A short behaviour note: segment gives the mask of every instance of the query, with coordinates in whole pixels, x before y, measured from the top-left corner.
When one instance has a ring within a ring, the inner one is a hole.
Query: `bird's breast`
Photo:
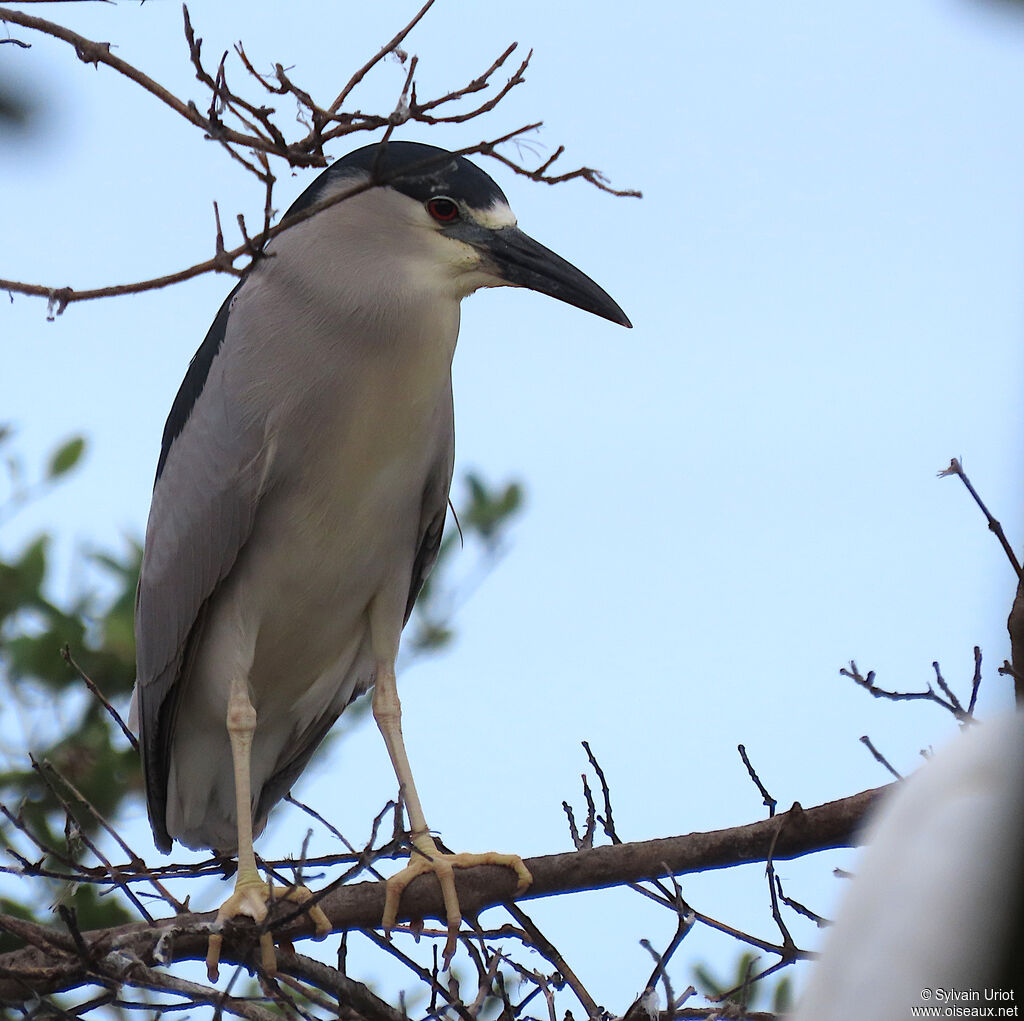
[[[445,493],[450,477],[453,419],[450,369],[458,328],[458,315],[424,314],[403,324],[378,323],[356,315],[334,318],[313,307],[299,324],[279,320],[272,304],[256,304],[237,320],[244,341],[225,370],[241,376],[231,390],[241,395],[241,413],[252,416],[269,407],[264,426],[269,457],[266,488],[260,500],[252,532],[233,571],[230,598],[246,602],[240,615],[260,632],[252,679],[255,692],[278,681],[282,671],[314,678],[362,640],[370,604],[379,601],[393,607],[395,641],[400,630],[422,523],[424,493],[442,472]],[[263,367],[259,377],[251,373],[253,364]]]

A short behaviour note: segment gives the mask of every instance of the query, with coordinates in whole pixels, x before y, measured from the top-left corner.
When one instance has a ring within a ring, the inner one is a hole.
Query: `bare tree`
[[[219,210],[214,208],[216,227],[213,255],[190,266],[156,278],[89,289],[0,279],[1,290],[47,298],[54,314],[60,314],[70,303],[160,288],[214,271],[240,276],[274,236],[359,191],[333,197],[274,225],[273,190],[276,180],[271,161],[277,159],[294,168],[327,166],[326,146],[340,138],[357,133],[383,131],[383,141],[400,125],[411,123],[426,125],[465,123],[491,112],[513,89],[524,83],[532,52],[526,55],[503,85],[494,81],[519,47],[513,42],[478,76],[460,88],[429,100],[420,100],[415,82],[419,59],[401,48],[408,35],[434,4],[428,0],[415,16],[356,71],[331,101],[323,106],[291,79],[279,62],[268,75],[257,71],[239,42],[234,51],[257,97],[249,100],[234,90],[228,79],[228,55],[225,51],[212,71],[203,63],[202,39],[196,36],[187,6],[183,7],[185,34],[195,76],[210,94],[205,114],[194,102],[181,99],[140,70],[112,53],[110,43],[93,41],[58,24],[18,11],[0,8],[0,22],[57,38],[69,44],[83,63],[111,67],[218,143],[231,158],[260,181],[266,192],[261,230],[251,237],[243,216],[235,217],[243,241],[229,251],[225,245]],[[585,166],[558,173],[553,168],[564,152],[563,145],[534,168],[502,153],[500,146],[519,139],[542,126],[539,120],[457,151],[461,155],[483,154],[531,180],[554,185],[578,178],[616,196],[640,197],[638,191],[613,189],[599,171]],[[398,59],[406,69],[405,81],[392,112],[385,114],[366,114],[344,108],[358,85],[389,55]],[[265,104],[275,97],[290,97],[300,108],[297,120],[308,127],[304,136],[290,140],[274,119],[275,109]],[[460,109],[461,101],[485,94],[470,110]],[[386,182],[378,176],[364,186],[363,190]]]

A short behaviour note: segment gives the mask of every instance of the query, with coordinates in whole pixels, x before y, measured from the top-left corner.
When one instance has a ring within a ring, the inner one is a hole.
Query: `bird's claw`
[[[527,889],[533,878],[519,855],[496,852],[473,853],[465,852],[453,854],[440,851],[429,834],[413,838],[414,851],[407,866],[385,881],[385,905],[382,920],[382,927],[387,935],[395,927],[401,895],[408,885],[421,874],[432,872],[437,876],[445,907],[447,934],[443,955],[444,968],[448,968],[455,953],[462,916],[454,880],[454,869],[486,865],[507,866],[515,871],[518,881],[514,896],[518,896]]]
[[[220,930],[228,919],[243,915],[250,917],[258,924],[266,919],[270,890],[270,886],[256,875],[246,876],[240,874],[232,893],[219,908],[214,925],[216,930],[209,937],[206,962],[209,981],[216,981],[219,974],[219,963],[223,940]],[[276,970],[276,956],[273,949],[273,943],[269,933],[263,933],[260,938],[262,963],[266,968],[268,957],[267,941],[269,941],[269,956],[272,970]]]
[[[209,981],[216,981],[219,974],[219,964],[223,941],[220,930],[228,919],[244,915],[250,917],[258,924],[265,921],[272,896],[271,886],[258,877],[252,878],[243,878],[238,881],[232,894],[220,907],[214,925],[215,930],[209,937],[206,961]],[[272,976],[277,972],[277,959],[273,936],[268,930],[260,934],[260,956],[262,969]],[[308,908],[307,913],[314,926],[316,940],[324,939],[331,930],[330,921],[319,905],[315,904]],[[287,888],[282,898],[304,906],[314,894],[303,885]]]
[[[318,904],[314,903],[306,909],[306,913],[314,927],[314,939],[320,941],[326,938],[331,932],[331,923],[327,916]],[[312,899],[313,893],[306,886],[299,885],[288,888],[284,895],[284,899],[295,902],[298,906],[304,906]]]

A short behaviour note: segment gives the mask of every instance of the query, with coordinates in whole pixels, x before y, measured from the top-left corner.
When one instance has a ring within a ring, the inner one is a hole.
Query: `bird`
[[[410,864],[388,880],[382,927],[391,932],[404,886],[425,870],[436,873],[444,898],[447,928],[444,963],[450,966],[461,917],[451,868],[489,862],[514,868],[520,893],[531,875],[516,854],[442,854],[430,833],[404,745],[395,670],[401,634],[437,555],[448,511],[454,460],[452,366],[463,299],[483,287],[514,286],[541,292],[626,328],[632,325],[617,303],[589,277],[522,231],[498,183],[465,156],[416,141],[382,141],[352,151],[325,169],[288,209],[278,232],[228,295],[186,371],[165,423],[147,527],[136,604],[137,675],[131,714],[139,736],[149,820],[157,847],[167,853],[173,842],[238,858],[234,891],[218,910],[206,960],[211,979],[217,976],[224,922],[241,914],[263,922],[270,892],[257,867],[253,842],[346,706],[372,687],[372,709],[395,771],[409,824]],[[261,963],[270,972],[275,966],[273,941],[264,933]],[[316,907],[310,913],[319,936],[330,926]],[[311,895],[301,887],[288,895],[303,903]]]
[[[987,1016],[1015,1016],[1024,990],[1024,712],[1006,712],[984,723],[973,723],[885,796],[864,831],[865,848],[819,958],[814,965],[792,1021],[885,1021],[916,1016]]]

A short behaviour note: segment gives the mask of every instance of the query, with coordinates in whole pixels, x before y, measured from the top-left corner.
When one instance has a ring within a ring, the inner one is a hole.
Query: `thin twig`
[[[124,893],[146,921],[153,923],[155,919],[141,902],[129,885],[91,838],[86,830],[76,819],[70,803],[54,781],[48,774],[51,773],[72,791],[82,804],[99,820],[100,818],[96,811],[73,786],[52,764],[45,760],[41,763],[31,756],[29,757],[33,767],[65,810],[69,824],[73,822],[77,829],[79,838],[108,871],[110,882]]]
[[[864,735],[859,739],[868,749],[876,760],[882,765],[898,780],[902,780],[903,776],[895,769],[873,744],[869,736]]]
[[[942,675],[939,663],[935,661],[932,666],[936,676],[936,681],[940,688],[946,696],[955,713],[959,716],[966,716],[960,701],[944,679]]]
[[[827,926],[829,921],[801,903],[786,895],[783,890],[781,879],[776,875],[777,892],[780,900],[797,913],[812,921],[820,928]]]
[[[423,18],[433,5],[436,0],[428,0],[406,25],[372,57],[352,75],[349,81],[327,109],[332,114],[336,114],[341,108],[351,93],[373,67],[398,48],[419,21]]]
[[[436,978],[396,947],[391,941],[371,930],[365,930],[363,934],[380,948],[402,963],[432,990],[439,992],[463,1021],[475,1021],[461,1002],[451,996],[450,992],[441,985]]]
[[[137,739],[118,712],[105,697],[96,685],[71,655],[69,646],[65,644],[61,650],[61,655],[65,662],[74,669],[95,699],[101,704],[117,725],[132,747],[137,751],[139,747]]]
[[[985,504],[964,472],[960,461],[956,458],[952,458],[948,467],[936,474],[940,477],[958,476],[984,515],[986,519],[989,530],[995,534],[1014,570],[1019,581],[1024,581],[1024,571],[1000,524],[990,512]]]
[[[542,956],[558,969],[592,1021],[601,1021],[605,1013],[597,1004],[562,955],[519,906],[511,902],[506,905],[506,909],[520,925],[529,938],[530,942]]]
[[[622,842],[616,831],[614,821],[610,796],[610,788],[603,770],[598,762],[587,741],[582,741],[582,745],[594,770],[597,775],[601,785],[604,805],[604,817],[598,816],[608,837],[617,845]]]
[[[975,646],[973,650],[974,660],[974,673],[972,679],[972,685],[967,712],[969,716],[973,717],[982,678],[982,653],[979,646]]]
[[[855,661],[851,661],[849,667],[840,668],[839,673],[851,679],[874,697],[894,701],[908,701],[921,700],[934,702],[952,714],[961,722],[969,721],[969,714],[963,710],[958,701],[948,701],[940,696],[928,685],[923,692],[899,692],[883,689],[874,684],[875,672],[870,670],[866,676],[861,674]],[[937,672],[937,664],[933,664]]]
[[[748,773],[749,777],[758,789],[763,799],[763,804],[769,809],[769,817],[774,817],[777,805],[777,801],[771,796],[761,781],[756,771],[750,761],[746,751],[745,747],[742,743],[737,746],[739,753]]]

